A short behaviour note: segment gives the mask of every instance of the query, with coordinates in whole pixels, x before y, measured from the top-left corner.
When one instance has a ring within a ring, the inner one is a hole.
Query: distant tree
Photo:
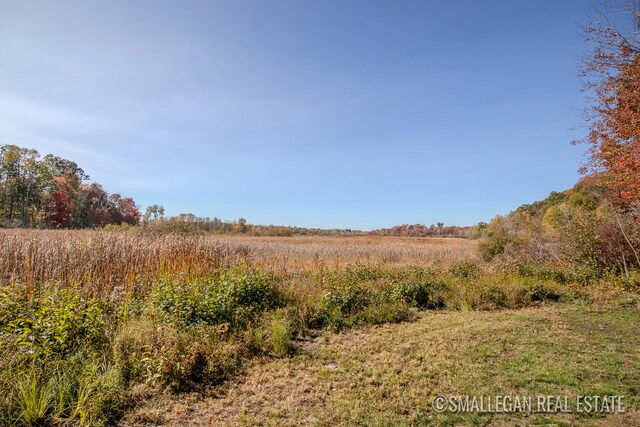
[[[145,223],[152,220],[163,220],[165,211],[164,206],[155,204],[147,207],[143,216],[143,220]]]
[[[51,196],[51,201],[47,208],[49,212],[48,225],[55,228],[68,228],[71,224],[73,209],[69,194],[63,191],[54,191]]]
[[[247,220],[243,218],[239,218],[235,223],[233,228],[235,232],[240,233],[245,233],[248,231]]]
[[[133,199],[129,197],[124,197],[126,198],[118,197],[116,207],[118,214],[118,224],[124,223],[130,225],[135,225],[139,223],[140,217],[140,212]]]

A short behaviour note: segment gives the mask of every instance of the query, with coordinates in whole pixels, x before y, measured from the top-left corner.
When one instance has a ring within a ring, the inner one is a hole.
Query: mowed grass
[[[420,312],[414,322],[367,327],[340,334],[324,332],[313,339],[297,343],[297,352],[291,358],[255,360],[241,376],[212,391],[206,397],[202,394],[159,395],[127,415],[120,425],[128,427],[154,425],[180,426],[211,425],[369,425],[373,426],[420,425],[562,425],[627,426],[640,425],[640,336],[637,332],[640,307],[615,305],[599,306],[574,303],[544,305],[516,310]],[[579,395],[623,395],[626,413],[603,415],[569,413],[557,414],[475,414],[435,413],[431,400],[438,395],[510,395],[515,396],[566,395],[572,400]]]

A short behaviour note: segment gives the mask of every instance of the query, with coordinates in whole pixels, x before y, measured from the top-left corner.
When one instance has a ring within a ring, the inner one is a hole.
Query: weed
[[[292,343],[293,335],[293,327],[292,322],[286,310],[280,309],[275,311],[271,325],[271,336],[274,355],[275,354],[279,356],[284,356],[290,353],[293,349]]]
[[[30,425],[35,425],[43,423],[52,408],[52,402],[54,401],[55,393],[52,381],[42,381],[38,376],[35,369],[31,368],[28,372],[19,374],[15,380],[16,399],[20,409],[20,417],[25,424]]]

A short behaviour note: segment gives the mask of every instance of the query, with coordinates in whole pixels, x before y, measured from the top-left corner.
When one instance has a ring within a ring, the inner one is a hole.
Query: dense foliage
[[[0,226],[11,227],[74,228],[99,227],[108,224],[137,224],[141,215],[132,198],[123,197],[119,194],[109,194],[97,183],[86,184],[82,182],[89,178],[75,162],[50,154],[40,158],[38,151],[11,145],[1,145],[0,150]]]
[[[561,193],[554,192],[545,200],[522,206],[510,214],[494,218],[490,223],[476,226],[472,234],[481,237],[479,248],[484,258],[490,260],[497,258],[510,261],[533,262],[539,265],[568,265],[582,270],[584,274],[602,275],[608,272],[621,273],[628,275],[631,270],[640,268],[640,229],[637,216],[628,212],[623,212],[607,198],[608,186],[600,180],[590,178],[583,180],[572,189]]]

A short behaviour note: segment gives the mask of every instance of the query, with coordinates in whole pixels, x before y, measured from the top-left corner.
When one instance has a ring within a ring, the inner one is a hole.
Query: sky
[[[185,212],[231,220],[244,216],[250,223],[330,228],[376,229],[406,223],[472,225],[572,186],[578,180],[584,149],[569,143],[587,133],[583,116],[585,101],[577,71],[585,46],[580,27],[593,20],[594,6],[587,0],[493,1],[375,1],[368,0],[216,1],[58,1],[0,0],[0,144],[13,144],[72,159],[107,190],[133,197],[141,207],[161,203],[169,216]]]

